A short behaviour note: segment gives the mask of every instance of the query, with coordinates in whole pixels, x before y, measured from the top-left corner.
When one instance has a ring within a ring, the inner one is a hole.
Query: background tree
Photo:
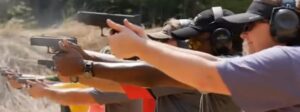
[[[169,18],[173,17],[178,18],[190,18],[194,17],[198,13],[203,10],[209,8],[213,6],[222,6],[235,12],[241,12],[245,11],[249,4],[250,4],[251,0],[0,0],[0,14],[3,15],[0,19],[0,22],[4,22],[12,18],[9,13],[1,14],[7,12],[7,10],[13,7],[16,7],[18,2],[24,2],[24,6],[31,10],[31,14],[37,22],[39,26],[46,27],[63,22],[63,20],[70,17],[75,15],[77,11],[81,10],[103,12],[111,13],[132,14],[139,14],[142,16],[142,20],[145,25],[150,27],[160,25]],[[2,5],[4,4],[10,4],[8,5]],[[7,6],[12,6],[8,8]],[[26,19],[26,17],[23,18]]]

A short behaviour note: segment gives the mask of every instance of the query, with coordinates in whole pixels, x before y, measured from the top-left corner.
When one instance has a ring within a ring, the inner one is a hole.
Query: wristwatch
[[[85,60],[84,63],[84,74],[83,74],[86,78],[90,78],[94,77],[93,68],[93,61]]]
[[[93,61],[85,60],[84,61],[84,71],[83,76],[86,78],[90,78],[94,77],[93,70]],[[79,77],[77,76],[72,76],[71,78],[70,76],[70,81],[73,83],[78,83],[79,81]]]

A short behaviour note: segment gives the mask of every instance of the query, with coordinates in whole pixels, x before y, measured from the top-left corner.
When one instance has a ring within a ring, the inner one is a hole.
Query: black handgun
[[[38,60],[38,65],[42,65],[48,68],[53,71],[57,70],[56,69],[53,61],[49,60]]]
[[[35,36],[31,38],[30,39],[30,44],[33,46],[46,46],[48,49],[48,53],[53,54],[54,54],[58,53],[62,51],[59,46],[59,41],[63,41],[61,40],[66,39],[71,42],[77,44],[77,39],[73,37],[56,38],[55,37],[47,36]]]
[[[48,49],[47,53],[48,52],[50,54],[56,54],[62,52],[63,52],[59,45],[59,41],[63,41],[61,40],[66,39],[71,42],[77,44],[77,39],[73,37],[68,37],[58,38],[50,36],[35,36],[31,38],[30,39],[30,44],[33,46],[46,46]],[[41,65],[42,65],[54,71],[55,71],[55,66],[53,61],[49,60],[38,60],[38,64]]]
[[[104,36],[106,36],[103,33],[103,29],[104,27],[108,27],[105,20],[110,19],[115,22],[119,24],[123,24],[123,20],[126,19],[127,19],[134,24],[139,25],[141,25],[141,16],[139,15],[133,15],[115,14],[105,13],[95,12],[83,11],[79,11],[77,14],[76,18],[78,21],[83,23],[87,25],[91,25],[100,27],[101,31],[101,35]]]

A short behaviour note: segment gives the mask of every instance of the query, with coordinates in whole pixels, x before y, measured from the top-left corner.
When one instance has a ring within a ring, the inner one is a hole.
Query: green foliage
[[[43,9],[44,13],[38,8],[46,8],[37,6],[42,4],[53,5],[57,2],[53,12],[53,8],[48,10],[51,13],[55,12],[61,14],[54,15],[53,19],[58,18],[68,18],[75,15],[77,11],[82,10],[102,12],[112,13],[133,14],[141,14],[143,23],[147,26],[160,25],[169,18],[173,17],[178,18],[191,18],[193,17],[203,10],[209,8],[213,6],[221,6],[224,8],[229,9],[237,13],[244,12],[247,8],[252,0],[10,0],[14,6],[8,9],[6,17],[11,18],[16,18],[25,20],[30,21],[34,19],[35,16],[39,22],[44,20],[44,14],[48,11]],[[64,17],[57,17],[62,16]]]
[[[171,17],[180,18],[191,18],[193,17],[203,10],[209,8],[213,6],[222,6],[235,12],[244,12],[252,0],[68,0],[69,4],[73,4],[68,6],[67,10],[72,10],[72,14],[78,10],[85,10],[103,12],[113,13],[132,14],[141,14],[143,21],[147,26],[151,26],[159,24],[160,25],[165,21]]]
[[[32,9],[27,5],[25,1],[19,1],[21,0],[17,1],[16,1],[11,4],[11,8],[10,6],[6,11],[6,19],[5,17],[3,21],[7,21],[12,20],[19,23],[24,24],[25,22],[25,24],[30,26],[35,23],[34,20],[34,18],[32,14]]]

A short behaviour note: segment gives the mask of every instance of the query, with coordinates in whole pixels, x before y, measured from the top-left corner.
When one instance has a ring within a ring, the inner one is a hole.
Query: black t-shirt
[[[148,90],[153,94],[156,99],[156,112],[239,112],[241,111],[239,107],[235,105],[233,101],[232,102],[231,97],[222,95],[214,94],[202,94],[197,91],[190,90],[178,88],[168,87],[159,87],[155,88],[152,88]]]

